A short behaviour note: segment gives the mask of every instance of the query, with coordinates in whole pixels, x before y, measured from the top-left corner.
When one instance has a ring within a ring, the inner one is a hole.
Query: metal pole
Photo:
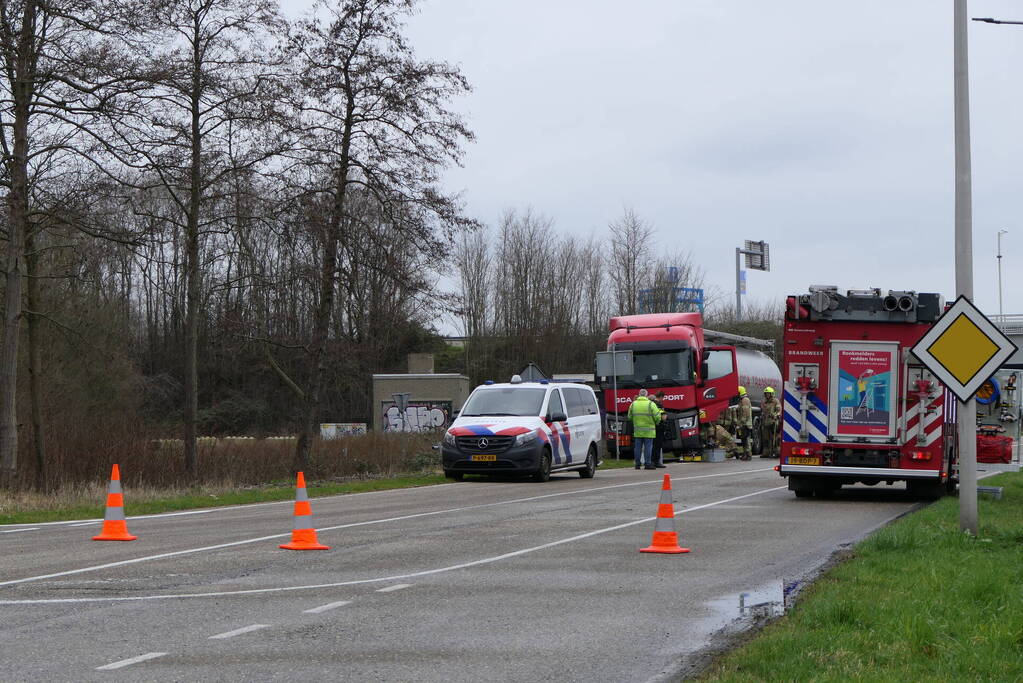
[[[741,291],[740,268],[740,257],[741,249],[737,247],[736,250],[736,322],[741,321]]]
[[[613,407],[612,412],[615,422],[615,450],[616,460],[620,460],[620,441],[621,431],[620,433],[621,423],[617,417],[618,403],[617,382],[616,359],[616,344],[612,341],[612,359],[613,381]]]
[[[973,297],[971,153],[970,148],[967,13],[967,0],[954,0],[954,102],[955,180],[955,279],[957,296]],[[972,399],[960,404],[957,414],[959,453],[959,481],[960,529],[976,536],[978,532],[976,452],[976,400]]]
[[[1001,262],[1002,256],[1000,243],[1002,234],[1006,233],[1007,231],[1003,229],[998,231],[997,238],[998,245],[997,250],[998,283],[999,305],[999,321],[1004,323],[1003,316],[1002,283],[1002,277]]]

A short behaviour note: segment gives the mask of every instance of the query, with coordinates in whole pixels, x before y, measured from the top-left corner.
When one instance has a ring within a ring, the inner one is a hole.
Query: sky
[[[809,0],[515,0],[423,0],[407,29],[418,56],[458,64],[474,91],[455,104],[478,137],[466,150],[464,166],[446,173],[446,190],[462,192],[468,214],[492,226],[505,210],[530,208],[553,219],[560,234],[607,235],[607,225],[629,207],[652,226],[662,250],[688,249],[705,271],[708,288],[727,301],[735,301],[735,250],[746,238],[770,243],[771,271],[748,273],[748,301],[769,302],[823,283],[841,288],[932,291],[954,299],[953,0],[863,0],[838,4]],[[1023,27],[970,22],[969,43],[972,144],[974,301],[986,314],[998,314],[997,233],[1001,230],[1003,312],[1023,314]],[[971,0],[970,16],[1023,21],[1023,3],[1018,0]],[[285,13],[297,17],[310,6],[309,0],[282,0]]]

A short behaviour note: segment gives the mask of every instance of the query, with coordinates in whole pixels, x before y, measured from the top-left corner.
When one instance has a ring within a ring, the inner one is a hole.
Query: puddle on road
[[[734,594],[727,595],[710,601],[706,604],[715,613],[711,620],[722,627],[736,620],[759,621],[775,618],[784,614],[790,607],[797,591],[802,587],[802,582],[797,580],[778,580]]]

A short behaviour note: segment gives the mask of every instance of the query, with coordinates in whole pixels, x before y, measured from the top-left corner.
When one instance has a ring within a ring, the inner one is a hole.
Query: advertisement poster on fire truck
[[[897,347],[886,347],[875,345],[856,345],[849,343],[833,347],[832,368],[833,374],[837,370],[837,383],[832,385],[833,391],[837,391],[837,414],[833,432],[836,436],[853,437],[873,437],[888,438],[892,436],[895,393],[894,389],[897,364]]]

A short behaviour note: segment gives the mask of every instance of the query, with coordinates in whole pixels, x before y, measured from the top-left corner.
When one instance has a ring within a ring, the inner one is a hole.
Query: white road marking
[[[225,639],[271,627],[267,624],[255,624],[208,637],[210,639]]]
[[[526,502],[556,497],[585,494],[613,489],[645,485],[662,485],[662,478],[655,479],[555,493],[440,510],[319,528],[317,532],[322,532],[405,520]],[[291,537],[291,531],[278,534],[148,556],[54,573],[0,582],[0,586],[12,585],[107,569],[160,559],[220,549],[253,543]],[[770,469],[736,471],[676,478],[672,481],[681,481],[746,474]]]
[[[20,532],[38,530],[40,527],[32,527],[28,528],[23,528],[0,531],[0,533],[16,533]]]
[[[339,601],[302,611],[304,612],[302,613],[317,614],[350,604],[351,604],[351,601]]]
[[[153,652],[101,666],[95,669],[99,671],[106,670],[115,670],[138,663],[164,656],[169,653],[161,652]]]
[[[99,520],[95,521],[91,521],[80,523],[72,524],[68,525],[71,527],[75,527],[94,526],[100,524]]]
[[[386,593],[400,590],[410,587],[413,584],[397,584],[379,589],[378,588],[376,592]]]
[[[536,546],[450,566],[397,575],[324,584],[274,587],[269,588],[199,593],[117,597],[0,600],[0,605],[25,604],[55,604],[107,602],[123,602],[204,597],[217,597],[274,593],[342,587],[372,583],[389,582],[444,573],[497,562],[618,530],[653,521],[657,517],[646,517],[640,519],[592,531]],[[686,514],[762,494],[785,490],[786,485],[762,490],[714,502],[685,509],[683,514]]]

